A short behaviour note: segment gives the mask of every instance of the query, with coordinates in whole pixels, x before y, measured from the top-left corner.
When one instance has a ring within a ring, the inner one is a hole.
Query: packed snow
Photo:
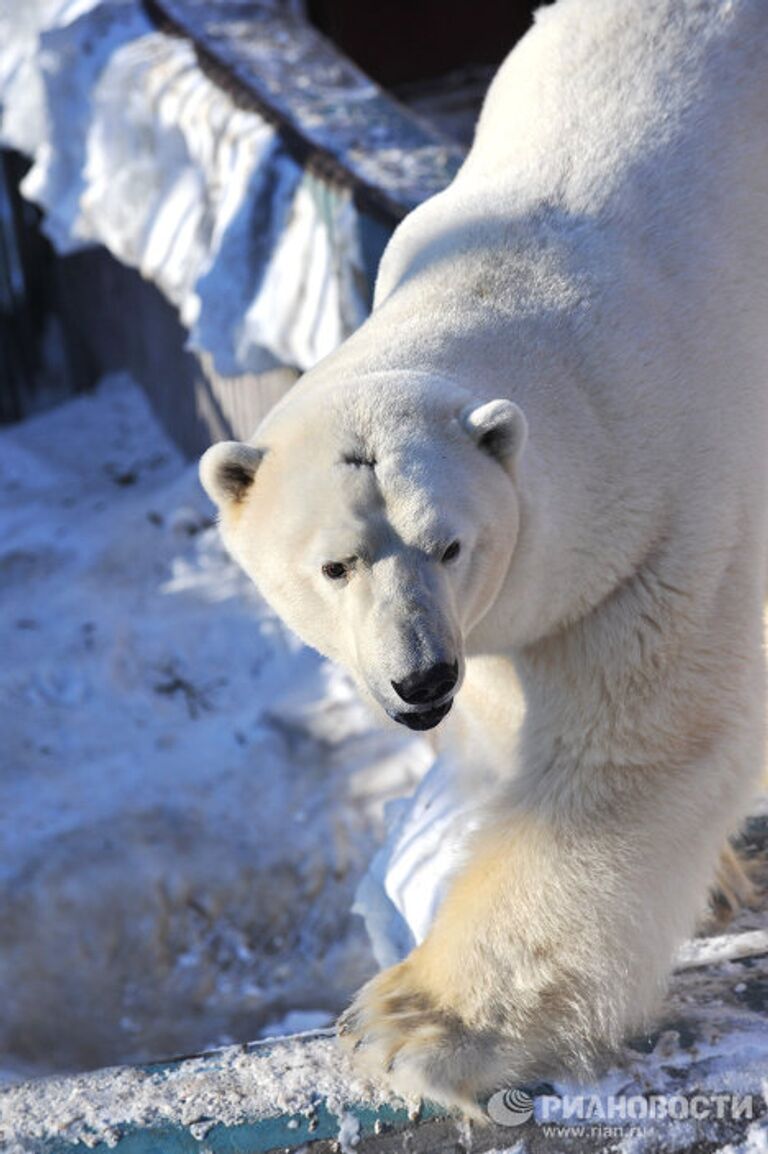
[[[243,108],[200,68],[191,42],[159,31],[135,0],[28,0],[21,20],[17,0],[0,0],[0,143],[30,157],[34,163],[21,188],[22,194],[45,211],[41,228],[61,254],[102,243],[121,261],[151,279],[178,309],[193,348],[209,354],[219,373],[266,372],[280,362],[307,367],[332,350],[362,322],[368,310],[367,276],[352,193],[301,170],[273,125],[252,110]]]
[[[182,462],[154,420],[139,389],[123,375],[105,380],[98,390],[0,433],[0,587],[3,601],[0,712],[4,751],[0,771],[0,1001],[0,1067],[9,1078],[142,1059],[329,1023],[375,966],[361,921],[350,913],[354,890],[382,834],[384,804],[411,791],[431,758],[425,743],[397,728],[379,729],[344,675],[301,646],[272,614],[224,552],[194,466]]]

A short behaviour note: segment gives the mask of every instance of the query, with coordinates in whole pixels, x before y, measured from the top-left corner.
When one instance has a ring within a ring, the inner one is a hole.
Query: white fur
[[[229,546],[287,621],[311,644],[348,665],[377,702],[393,708],[391,684],[416,664],[456,650],[464,683],[445,729],[465,770],[490,767],[498,782],[491,806],[422,946],[363,990],[342,1026],[374,1069],[389,1068],[394,1085],[473,1109],[479,1097],[500,1085],[566,1068],[585,1074],[601,1050],[653,1013],[675,946],[691,929],[726,836],[738,821],[762,764],[764,695],[761,618],[767,563],[768,331],[768,28],[764,0],[563,0],[544,10],[493,81],[473,148],[454,184],[406,218],[384,254],[372,317],[341,349],[304,377],[253,438],[266,453],[246,497],[222,504],[222,530]],[[525,721],[516,735],[504,693],[518,677],[525,697]],[[484,450],[475,427],[506,412],[508,432]],[[321,575],[323,562],[359,557],[343,587]],[[463,543],[459,559],[443,566],[439,553],[455,537]],[[340,463],[350,452],[375,461],[374,468]],[[461,737],[482,724],[484,744]]]

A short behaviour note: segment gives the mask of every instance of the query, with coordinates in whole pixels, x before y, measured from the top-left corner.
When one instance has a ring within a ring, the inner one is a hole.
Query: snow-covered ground
[[[137,387],[127,377],[112,377],[93,393],[0,433],[0,574],[2,667],[0,673],[0,1005],[0,1068],[11,1077],[155,1057],[329,1022],[374,965],[361,922],[349,913],[355,887],[381,835],[387,799],[411,792],[431,757],[424,743],[402,731],[379,729],[344,677],[290,637],[223,552],[194,468],[181,460],[159,429]]]

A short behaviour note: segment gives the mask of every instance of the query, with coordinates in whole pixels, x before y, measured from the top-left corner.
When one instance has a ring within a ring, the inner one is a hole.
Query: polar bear
[[[383,255],[371,317],[341,348],[305,375],[248,442],[214,445],[201,460],[202,483],[219,507],[223,540],[275,609],[306,642],[351,670],[363,690],[396,724],[446,734],[460,775],[494,780],[427,933],[410,955],[369,982],[341,1021],[340,1033],[368,1069],[385,1073],[394,1087],[473,1112],[494,1089],[561,1072],[587,1077],[602,1053],[653,1015],[677,944],[690,932],[723,845],[744,812],[762,765],[764,682],[761,624],[768,544],[768,24],[763,0],[656,0],[628,5],[609,0],[561,0],[542,11],[492,83],[469,156],[452,185],[406,217]],[[510,701],[519,682],[526,702],[522,726]]]

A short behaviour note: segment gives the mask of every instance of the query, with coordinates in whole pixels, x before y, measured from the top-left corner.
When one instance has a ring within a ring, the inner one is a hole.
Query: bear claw
[[[480,1089],[469,1085],[467,1075],[475,1051],[479,1057],[485,1040],[477,1036],[454,1014],[439,1007],[429,994],[416,986],[410,965],[406,962],[381,973],[360,990],[354,1003],[339,1019],[337,1030],[341,1043],[353,1054],[356,1065],[369,1076],[386,1076],[393,1090],[409,1098],[416,1095],[459,1106],[469,1116],[481,1116],[474,1091]]]

